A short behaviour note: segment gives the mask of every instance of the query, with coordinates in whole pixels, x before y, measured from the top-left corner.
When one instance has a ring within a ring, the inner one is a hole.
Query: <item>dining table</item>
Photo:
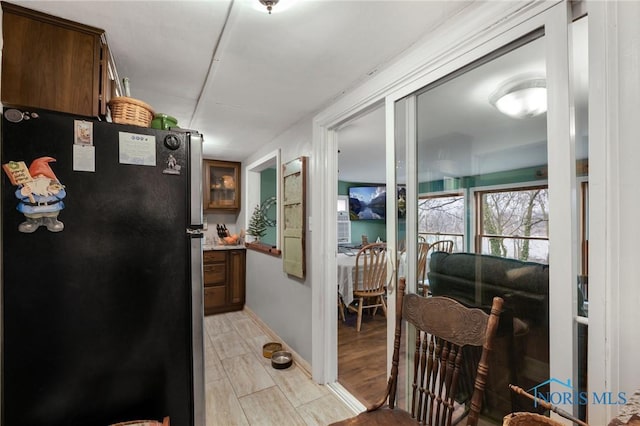
[[[355,272],[357,251],[350,252],[350,251],[337,253],[336,264],[337,262],[337,279],[338,291],[342,298],[346,306],[350,305],[353,300],[353,283]]]

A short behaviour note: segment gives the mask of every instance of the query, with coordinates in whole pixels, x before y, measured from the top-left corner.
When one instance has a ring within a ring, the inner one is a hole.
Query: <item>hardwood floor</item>
[[[368,406],[374,403],[384,394],[387,382],[386,363],[386,319],[380,309],[374,318],[369,314],[363,314],[361,331],[357,332],[355,326],[357,314],[350,312],[346,312],[346,323],[338,319],[338,382],[364,405]]]

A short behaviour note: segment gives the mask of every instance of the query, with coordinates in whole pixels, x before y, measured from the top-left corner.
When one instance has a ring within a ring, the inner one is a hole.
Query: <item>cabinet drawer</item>
[[[204,278],[204,285],[224,284],[226,280],[226,263],[213,263],[211,264],[206,264],[203,266]]]
[[[203,263],[216,262],[225,262],[226,260],[226,252],[224,251],[207,251],[203,252]]]
[[[216,308],[225,306],[226,302],[226,290],[225,286],[220,286],[218,287],[212,287],[204,289],[204,306],[206,311],[209,308]]]

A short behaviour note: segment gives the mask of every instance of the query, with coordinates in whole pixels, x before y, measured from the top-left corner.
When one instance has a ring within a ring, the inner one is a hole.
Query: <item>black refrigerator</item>
[[[160,130],[111,123],[47,111],[4,109],[2,121],[2,358],[2,426],[107,425],[118,422],[142,419],[160,420],[169,415],[172,426],[204,425],[202,261],[202,136],[197,132],[178,129]]]

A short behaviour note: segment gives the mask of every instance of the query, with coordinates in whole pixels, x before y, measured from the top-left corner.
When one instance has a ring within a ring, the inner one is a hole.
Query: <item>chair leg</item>
[[[340,295],[338,295],[338,304],[339,314],[342,321],[345,322],[346,320],[345,315],[345,311],[344,313],[345,308],[344,304]]]
[[[384,300],[384,296],[383,295],[379,296],[379,297],[381,304],[385,317],[386,319],[387,315],[387,309],[386,304]]]
[[[356,331],[359,332],[361,328],[362,316],[363,303],[364,299],[361,297],[360,296],[359,301],[358,311],[357,318]]]

